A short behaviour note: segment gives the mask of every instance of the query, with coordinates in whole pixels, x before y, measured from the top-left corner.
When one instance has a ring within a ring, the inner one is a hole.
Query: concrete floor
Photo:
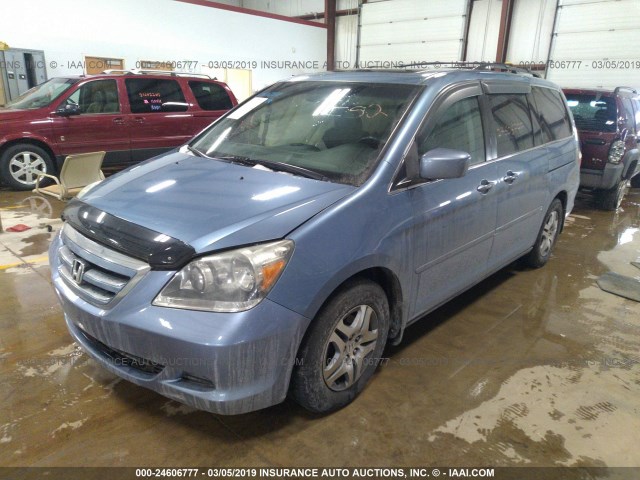
[[[358,400],[343,410],[322,418],[307,413],[290,401],[266,410],[236,417],[222,417],[195,411],[107,373],[78,349],[66,331],[61,311],[50,284],[46,252],[51,235],[44,227],[48,223],[58,230],[61,202],[0,190],[0,226],[6,228],[21,222],[34,227],[25,233],[0,233],[0,466],[266,466],[411,466],[415,465],[478,466],[640,466],[640,304],[600,291],[595,278],[608,270],[640,278],[640,270],[628,263],[640,259],[640,190],[631,190],[617,213],[596,211],[587,196],[581,197],[549,264],[541,270],[505,269],[408,329],[402,346],[387,349],[389,360]]]

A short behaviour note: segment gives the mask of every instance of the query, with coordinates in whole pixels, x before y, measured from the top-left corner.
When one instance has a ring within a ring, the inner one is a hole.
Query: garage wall
[[[518,65],[542,64],[547,62],[551,40],[557,0],[515,0],[512,15],[511,26],[506,58],[507,62]]]
[[[622,85],[640,87],[640,35],[637,31],[640,27],[640,0],[560,0],[550,58],[555,61],[565,61],[565,65],[557,64],[557,68],[548,68],[547,77],[563,86],[587,87],[592,86],[611,88]]]
[[[480,61],[495,62],[498,42],[498,38],[502,5],[502,0],[474,0],[472,7],[468,38],[466,61]]]
[[[468,0],[389,0],[362,4],[359,56],[360,65],[364,67],[389,66],[386,62],[405,63],[425,61],[453,61],[461,58]]]
[[[324,12],[325,4],[324,0],[238,0],[243,8],[248,8],[276,14],[291,16],[296,16],[308,14],[312,14]],[[337,0],[336,9],[341,10],[352,8],[355,3],[356,8],[359,0]]]
[[[289,1],[275,0],[243,0],[241,3],[244,8],[254,9],[271,13],[290,16],[294,16],[322,12],[324,11],[324,0],[293,0]]]
[[[358,14],[353,15],[336,17],[336,36],[335,51],[336,69],[351,69],[355,68],[356,60],[358,37]]]
[[[326,28],[317,27],[169,0],[95,0],[79,3],[75,0],[31,0],[27,6],[12,2],[12,6],[3,8],[3,17],[15,19],[4,23],[0,32],[1,40],[16,48],[41,49],[45,51],[48,78],[68,74],[83,74],[83,67],[77,64],[83,60],[85,55],[125,59],[125,68],[134,68],[139,60],[164,61],[195,61],[193,68],[182,68],[195,72],[206,70],[210,62],[232,62],[255,61],[259,64],[253,70],[252,84],[254,91],[281,78],[311,70],[307,68],[263,68],[260,61],[317,61],[322,69],[326,60]],[[24,22],[14,20],[23,17]]]

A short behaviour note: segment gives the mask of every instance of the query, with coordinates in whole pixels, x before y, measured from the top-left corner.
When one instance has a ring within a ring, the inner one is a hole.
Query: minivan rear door
[[[556,128],[555,120],[561,122],[566,112],[563,101],[559,94],[542,116],[536,115],[531,106],[535,97],[529,84],[503,85],[486,82],[485,87],[493,150],[489,154],[496,164],[499,179],[496,186],[497,202],[497,226],[490,262],[492,269],[502,267],[520,256],[534,244],[549,202],[548,173],[550,169],[550,151],[545,145],[553,141],[551,129]],[[544,88],[543,94],[552,93],[552,89]]]
[[[125,78],[125,83],[130,111],[129,117],[131,137],[131,158],[134,163],[165,152],[183,144],[193,136],[192,123],[193,114],[190,109],[178,80],[169,78],[165,79],[151,78],[143,76],[139,78]]]
[[[439,104],[434,114],[430,114],[416,137],[419,156],[435,148],[445,148],[465,151],[471,155],[471,165],[467,173],[460,178],[446,179],[434,179],[409,190],[414,211],[413,243],[414,247],[414,263],[417,281],[413,315],[430,310],[476,282],[485,275],[496,223],[496,164],[486,161],[484,128],[480,105],[481,88],[476,81],[457,90]]]

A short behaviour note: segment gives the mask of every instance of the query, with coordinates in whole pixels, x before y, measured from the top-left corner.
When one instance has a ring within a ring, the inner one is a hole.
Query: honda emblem
[[[85,271],[86,263],[83,261],[78,259],[74,259],[72,266],[72,271],[71,273],[73,279],[79,286],[82,282]]]

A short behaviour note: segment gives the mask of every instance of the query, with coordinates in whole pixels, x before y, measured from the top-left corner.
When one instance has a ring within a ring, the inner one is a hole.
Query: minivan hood
[[[143,163],[113,176],[90,191],[81,201],[122,219],[178,239],[192,246],[197,253],[281,238],[313,216],[353,191],[355,187],[253,168],[176,152]]]

